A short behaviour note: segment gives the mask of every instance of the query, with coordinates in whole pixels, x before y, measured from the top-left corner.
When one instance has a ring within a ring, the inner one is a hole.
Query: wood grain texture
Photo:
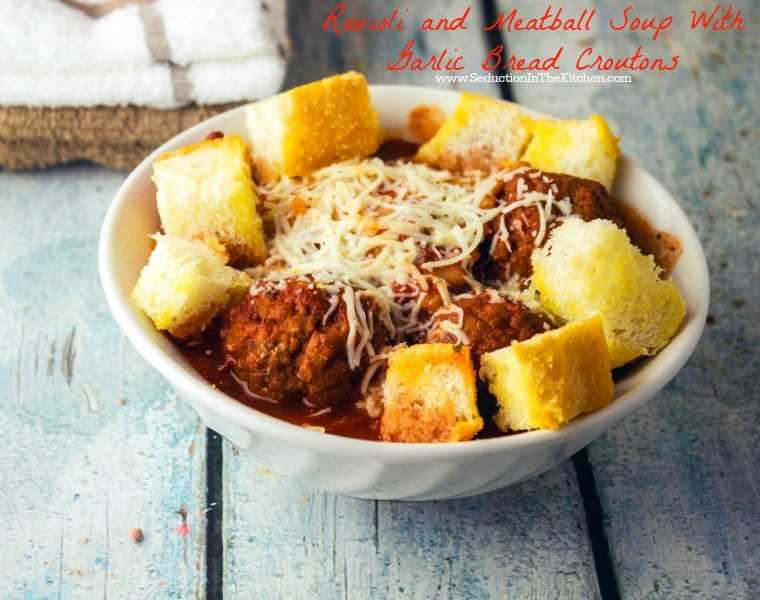
[[[124,175],[92,167],[74,166],[30,174],[0,173],[0,316],[0,430],[4,439],[0,451],[0,598],[203,598],[205,579],[205,434],[192,410],[172,396],[160,375],[138,357],[109,314],[97,277],[97,237],[105,209]],[[137,546],[128,536],[130,528],[141,527],[145,540]],[[181,537],[175,530],[184,520],[180,512],[186,512],[190,533]]]
[[[191,409],[171,395],[161,377],[136,355],[107,312],[96,274],[96,241],[102,215],[122,176],[95,168],[73,166],[34,174],[0,174],[0,423],[5,442],[0,450],[0,598],[201,598],[205,596],[205,435]],[[669,7],[681,20],[663,40],[653,43],[643,34],[610,33],[604,28],[590,34],[510,34],[510,49],[529,56],[546,54],[565,38],[569,55],[590,43],[600,52],[624,55],[640,44],[654,56],[682,55],[681,68],[671,75],[637,74],[632,85],[516,84],[517,101],[564,117],[603,113],[623,137],[623,148],[636,157],[682,201],[707,250],[711,270],[713,323],[686,369],[653,402],[590,446],[589,455],[604,515],[615,573],[622,598],[752,598],[760,596],[760,405],[755,383],[760,345],[758,199],[758,41],[753,32],[708,34],[684,31],[690,4]],[[229,598],[598,598],[599,593],[575,474],[570,463],[516,487],[471,499],[423,504],[361,501],[316,491],[263,470],[225,444],[224,457],[225,596]],[[290,4],[294,48],[287,86],[351,68],[366,72],[371,82],[436,85],[433,74],[392,73],[383,66],[416,32],[347,34],[340,38],[319,31],[331,1]],[[417,48],[423,54],[461,43],[472,71],[488,47],[483,34],[476,28],[464,33],[416,34]],[[409,23],[422,16],[456,16],[467,3],[440,0],[409,7]],[[594,5],[598,24],[620,13],[626,2],[563,2],[566,13]],[[350,1],[350,13],[365,15],[387,10],[381,1]],[[740,0],[751,29],[758,21],[758,0]],[[501,3],[533,15],[544,10],[528,0]],[[662,4],[649,0],[635,4],[641,13],[662,14]],[[137,546],[127,536],[131,527],[142,527],[146,539]],[[190,531],[187,538],[176,534],[185,508]],[[497,87],[466,84],[468,89],[497,96]],[[480,3],[473,3],[473,25],[481,21]]]
[[[593,563],[573,471],[570,462],[540,477],[508,489],[468,499],[442,502],[372,502],[316,491],[292,480],[280,478],[251,462],[250,457],[229,452],[225,456],[226,482],[225,509],[225,599],[284,598],[295,600],[354,598],[483,600],[494,598],[546,598],[589,599],[598,597]]]
[[[525,598],[595,598],[599,596],[583,510],[574,470],[569,462],[538,479],[480,497],[448,502],[414,503],[364,501],[316,491],[292,480],[282,479],[253,463],[250,457],[225,444],[224,479],[225,598],[351,599],[380,598],[458,599]],[[295,50],[287,85],[295,85],[352,67],[365,73],[371,83],[417,83],[436,86],[433,73],[415,74],[385,71],[383,58],[395,56],[416,30],[420,16],[457,16],[467,4],[456,2],[408,3],[410,23],[403,34],[347,35],[339,39],[319,31],[320,20],[333,3],[317,1],[292,12],[291,29]],[[486,51],[479,3],[474,3],[471,31],[417,36],[418,45],[429,50],[463,44],[469,57],[478,57]],[[385,2],[349,2],[356,15],[376,14]],[[498,88],[475,84],[469,89],[498,96]]]
[[[509,54],[513,53],[527,60],[534,58],[544,59],[554,55],[560,45],[564,47],[562,58],[559,63],[562,70],[571,73],[575,72],[575,61],[578,54],[584,48],[590,45],[596,48],[598,34],[606,25],[607,17],[598,13],[593,22],[595,31],[590,33],[584,31],[550,32],[523,31],[503,32]],[[515,81],[510,84],[515,101],[537,110],[551,111],[558,116],[584,116],[588,113],[592,98],[599,94],[604,94],[613,87],[609,85],[598,86],[582,83],[539,83]],[[517,9],[521,18],[540,17],[548,6],[525,0],[496,0],[497,10],[507,14],[513,9]],[[555,12],[561,5],[563,12],[563,18],[578,17],[584,9],[599,9],[598,2],[586,0],[569,0],[556,5]],[[624,45],[632,51],[636,47],[628,40]],[[619,2],[615,5],[621,8],[627,3]],[[523,75],[521,71],[513,71],[512,75]]]
[[[405,2],[396,4],[373,0],[358,0],[344,3],[348,6],[345,16],[370,17],[389,15],[394,7],[399,7],[399,16],[405,19],[405,31],[346,33],[340,36],[321,30],[324,20],[336,3],[329,0],[319,0],[290,7],[289,30],[293,48],[285,84],[287,88],[350,69],[364,73],[370,82],[376,84],[407,84],[441,86],[435,79],[436,72],[429,70],[415,72],[386,70],[386,64],[397,60],[401,51],[409,40],[415,40],[415,55],[429,57],[432,52],[439,52],[444,48],[455,49],[463,54],[467,73],[478,70],[478,65],[487,51],[487,44],[482,30],[483,16],[480,2],[468,2],[460,0],[437,0],[433,2]],[[454,18],[463,14],[467,7],[471,8],[467,30],[451,32],[445,31],[419,32],[419,26],[423,18]],[[446,86],[456,89],[466,89],[489,95],[498,96],[499,92],[496,86],[465,83],[453,83]]]
[[[566,117],[597,112],[609,118],[622,138],[622,148],[637,158],[681,201],[706,249],[712,281],[711,322],[696,352],[683,371],[654,401],[590,446],[589,454],[605,516],[615,573],[622,598],[760,598],[760,443],[760,400],[756,382],[760,352],[760,309],[756,301],[760,271],[760,244],[757,190],[760,185],[757,156],[760,134],[757,36],[750,32],[707,33],[688,30],[690,4],[669,7],[677,19],[667,37],[654,43],[643,34],[595,32],[588,41],[600,52],[623,56],[640,44],[652,56],[681,55],[681,67],[670,75],[634,74],[634,84],[605,86],[569,85],[516,86],[516,99],[534,108]],[[559,43],[551,34],[512,35],[512,50],[526,55],[545,52]],[[624,2],[595,2],[602,21],[621,14]],[[735,2],[750,23],[758,23],[758,2]],[[639,14],[663,14],[662,4],[652,0],[635,3]],[[533,2],[509,2],[529,15]],[[571,11],[583,3],[573,2],[565,8]],[[696,7],[712,8],[712,3],[698,2]]]

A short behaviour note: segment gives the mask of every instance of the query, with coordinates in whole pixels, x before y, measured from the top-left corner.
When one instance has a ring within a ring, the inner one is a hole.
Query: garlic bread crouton
[[[463,92],[453,113],[430,140],[419,148],[416,159],[438,168],[454,171],[480,170],[485,171],[514,164],[519,161],[530,137],[531,119],[521,111],[517,105],[481,95]]]
[[[554,229],[546,245],[532,253],[533,276],[531,285],[538,293],[539,302],[551,312],[567,321],[583,320],[598,314],[602,317],[606,340],[610,351],[613,369],[643,355],[652,355],[665,345],[675,333],[685,315],[685,302],[672,280],[664,279],[652,256],[644,256],[631,242],[626,232],[608,220],[595,220],[588,222],[573,217]]]
[[[534,168],[550,172],[567,174],[601,183],[609,191],[613,185],[619,155],[618,140],[612,133],[606,121],[600,115],[593,115],[585,120],[558,120],[540,119],[533,122],[533,135],[522,159]]]
[[[368,85],[363,75],[355,72],[349,72],[297,87],[268,99],[251,104],[247,109],[247,127],[251,145],[256,181],[270,182],[284,175],[291,177],[302,176],[334,163],[353,158],[363,158],[375,152],[382,140],[378,115],[371,104]]]
[[[250,278],[244,273],[226,265],[226,255],[198,240],[188,240],[178,237],[156,234],[154,238],[156,245],[133,290],[132,295],[138,306],[150,317],[157,329],[168,331],[177,338],[188,339],[202,332],[210,323],[229,303],[235,297],[244,295],[250,286]]]
[[[417,143],[422,144],[433,138],[446,120],[446,116],[442,109],[436,105],[423,105],[415,106],[409,113],[408,118],[408,128],[412,138]]]
[[[395,350],[390,357],[383,390],[383,410],[380,426],[382,440],[401,442],[443,442],[472,439],[483,426],[483,420],[478,414],[475,377],[468,347],[439,343],[415,345]]]
[[[204,239],[215,237],[225,248],[232,263],[254,263],[263,260],[267,254],[261,218],[258,212],[259,201],[251,176],[251,166],[247,147],[239,135],[228,135],[221,138],[211,139],[164,154],[155,163],[152,177],[157,189],[156,200],[163,230],[168,235],[191,239]]]
[[[612,399],[614,387],[611,372],[610,356],[605,341],[601,317],[594,317],[539,334],[523,342],[514,342],[509,346],[484,355],[481,362],[480,376],[487,380],[491,391],[497,399],[498,410],[493,419],[502,431],[518,431],[544,428],[555,429],[577,416],[606,406]]]

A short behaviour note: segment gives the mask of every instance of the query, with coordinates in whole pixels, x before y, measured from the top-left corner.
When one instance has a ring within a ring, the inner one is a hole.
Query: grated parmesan
[[[529,192],[522,176],[517,182],[517,202],[483,209],[483,201],[501,183],[529,169],[500,170],[484,177],[475,174],[457,175],[412,162],[385,163],[379,157],[333,164],[302,178],[282,178],[259,188],[266,218],[272,221],[276,234],[269,240],[268,259],[261,265],[248,271],[258,280],[250,291],[283,287],[290,278],[309,282],[330,294],[330,306],[322,321],[326,323],[341,301],[345,304],[349,330],[345,347],[350,368],[358,369],[366,355],[370,366],[361,385],[366,390],[383,361],[371,343],[377,326],[383,326],[397,342],[406,334],[426,330],[433,322],[419,323],[420,308],[432,285],[443,301],[435,316],[447,315],[456,319],[442,321],[441,326],[463,344],[469,343],[462,329],[463,313],[453,302],[445,281],[431,273],[436,268],[462,263],[473,292],[484,289],[471,275],[468,262],[483,240],[485,224],[498,217],[500,223],[490,248],[502,240],[510,251],[506,214],[520,207],[535,207],[539,214],[540,226],[534,237],[539,245],[552,218],[554,195]],[[417,263],[423,248],[433,260]],[[564,215],[564,205],[559,201],[558,208]]]

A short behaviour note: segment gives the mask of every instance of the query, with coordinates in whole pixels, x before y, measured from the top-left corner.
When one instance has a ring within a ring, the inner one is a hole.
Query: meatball
[[[467,337],[476,370],[479,370],[481,355],[509,345],[513,341],[523,341],[545,330],[547,321],[539,315],[532,313],[522,304],[504,299],[495,300],[495,296],[488,293],[482,293],[473,297],[456,300],[454,304],[463,310],[463,321],[461,329]],[[439,326],[443,320],[455,321],[457,317],[455,313],[447,313],[443,312],[436,317],[428,335],[428,341],[433,342],[453,343],[457,341],[454,335]]]
[[[227,363],[238,377],[246,382],[251,392],[276,401],[304,401],[315,406],[328,406],[347,402],[355,396],[362,373],[359,369],[353,370],[349,367],[346,346],[349,329],[345,303],[311,284],[291,279],[283,284],[263,282],[243,300],[229,308],[224,317],[220,334]],[[377,333],[372,341],[377,344],[383,344],[382,333]]]
[[[599,183],[569,175],[548,173],[534,170],[516,174],[491,196],[486,198],[484,208],[511,204],[522,199],[525,193],[534,191],[545,194],[552,190],[555,201],[551,212],[556,218],[563,215],[560,203],[568,198],[570,212],[586,221],[600,218],[610,220],[622,227],[622,219],[604,187]],[[540,225],[540,218],[535,206],[518,207],[504,216],[508,242],[500,238],[494,245],[493,237],[501,226],[501,216],[494,219],[487,224],[487,232],[483,247],[484,260],[478,265],[483,278],[505,281],[516,275],[522,280],[532,273],[530,257],[535,247],[534,241]],[[559,223],[554,220],[547,223],[547,233],[541,242],[546,242],[548,231]]]

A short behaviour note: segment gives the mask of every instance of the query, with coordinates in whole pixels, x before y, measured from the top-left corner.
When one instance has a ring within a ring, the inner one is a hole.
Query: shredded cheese
[[[347,361],[351,369],[359,368],[366,356],[370,363],[361,386],[365,391],[383,362],[371,343],[378,327],[383,326],[395,342],[404,335],[428,329],[433,322],[419,323],[420,309],[432,286],[443,302],[435,317],[448,316],[439,325],[461,344],[469,343],[462,329],[463,312],[451,299],[446,282],[434,275],[434,269],[461,264],[472,290],[479,293],[484,288],[469,272],[471,257],[484,239],[484,225],[498,217],[498,228],[493,237],[491,251],[502,241],[511,252],[506,216],[519,207],[536,207],[541,225],[535,234],[536,244],[540,244],[553,217],[554,194],[529,193],[523,176],[517,182],[517,201],[483,209],[484,200],[503,182],[529,169],[500,170],[485,177],[474,174],[457,175],[413,162],[386,163],[376,158],[333,164],[302,178],[282,178],[259,188],[266,218],[273,223],[275,235],[270,238],[268,260],[249,271],[259,281],[253,286],[281,286],[294,277],[309,282],[330,294],[330,306],[322,321],[326,323],[341,302],[345,304],[349,330],[346,342]],[[420,264],[419,260],[423,249],[428,260]],[[559,211],[565,213],[563,202],[557,202]]]
[[[324,315],[322,319],[322,325],[324,326],[329,318],[337,308],[340,302],[340,298],[333,294],[330,298],[330,305],[327,312]]]

